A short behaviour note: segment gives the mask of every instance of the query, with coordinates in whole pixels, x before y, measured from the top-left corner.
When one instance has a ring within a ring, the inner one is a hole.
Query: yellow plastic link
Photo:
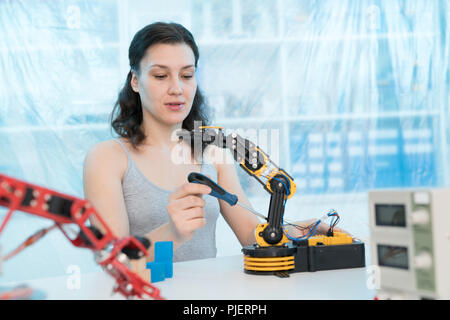
[[[244,256],[244,267],[246,270],[261,271],[271,271],[290,270],[295,268],[294,256],[276,257],[262,257],[260,258],[256,257]]]
[[[353,243],[353,241],[352,237],[345,233],[339,232],[334,232],[334,234],[332,237],[324,236],[314,236],[308,239],[308,242],[309,246],[315,246],[319,244],[320,243],[324,245],[334,245],[349,244]]]
[[[209,128],[218,129],[223,129],[223,127],[219,126],[200,126],[199,129],[205,129]]]
[[[267,175],[268,179],[267,183],[266,181],[266,186],[273,194],[270,183],[273,177],[274,177],[278,174],[280,174],[284,176],[289,180],[290,184],[290,193],[287,197],[289,200],[296,192],[296,185],[294,181],[282,170],[273,170]]]
[[[293,261],[294,259],[294,257],[293,256],[281,257],[264,257],[260,258],[256,257],[245,256],[244,259],[247,261],[252,261],[259,262],[263,261],[268,262],[280,262]]]
[[[243,267],[247,270],[258,271],[272,271],[289,270],[294,269],[294,265],[290,266],[278,267],[270,267],[266,268],[262,267],[255,267],[245,266]]]

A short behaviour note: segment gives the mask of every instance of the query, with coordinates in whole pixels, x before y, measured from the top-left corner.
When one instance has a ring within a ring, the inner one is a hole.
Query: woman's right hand
[[[174,191],[170,194],[167,209],[170,219],[169,224],[174,235],[180,242],[185,242],[192,238],[194,232],[202,227],[206,224],[205,216],[203,208],[205,206],[205,202],[202,198],[202,194],[208,194],[211,192],[211,188],[207,186],[195,183],[186,183]]]

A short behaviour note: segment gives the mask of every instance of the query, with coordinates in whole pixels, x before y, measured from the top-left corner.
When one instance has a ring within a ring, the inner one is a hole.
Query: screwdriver
[[[227,192],[221,187],[216,183],[206,176],[197,172],[193,172],[188,175],[188,181],[191,183],[196,183],[205,185],[210,187],[212,191],[208,194],[219,199],[223,200],[232,206],[237,205],[266,220],[269,220],[265,216],[242,203],[238,201],[238,197],[235,195]]]

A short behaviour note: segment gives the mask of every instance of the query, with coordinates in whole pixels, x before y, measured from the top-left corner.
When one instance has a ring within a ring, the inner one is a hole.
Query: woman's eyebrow
[[[152,64],[149,66],[149,70],[150,69],[154,67],[157,67],[165,69],[170,69],[169,67],[164,65],[158,64]],[[191,65],[187,65],[182,67],[181,69],[186,69],[195,67],[192,63]]]

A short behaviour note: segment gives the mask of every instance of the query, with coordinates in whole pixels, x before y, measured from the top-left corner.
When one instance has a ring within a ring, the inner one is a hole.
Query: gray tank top
[[[166,209],[171,191],[163,189],[154,184],[145,176],[132,159],[129,152],[122,142],[118,139],[113,141],[116,141],[120,144],[126,153],[128,158],[128,165],[123,177],[122,185],[125,204],[128,216],[130,235],[143,236],[153,230],[169,221],[169,217]],[[216,229],[216,224],[220,209],[218,201],[215,197],[204,195],[203,199],[206,203],[204,209],[205,213],[206,225],[195,232],[193,237],[174,251],[174,262],[197,259],[216,257],[217,250],[215,233]],[[215,181],[217,181],[217,171],[213,164],[203,158],[201,173],[209,176]]]

